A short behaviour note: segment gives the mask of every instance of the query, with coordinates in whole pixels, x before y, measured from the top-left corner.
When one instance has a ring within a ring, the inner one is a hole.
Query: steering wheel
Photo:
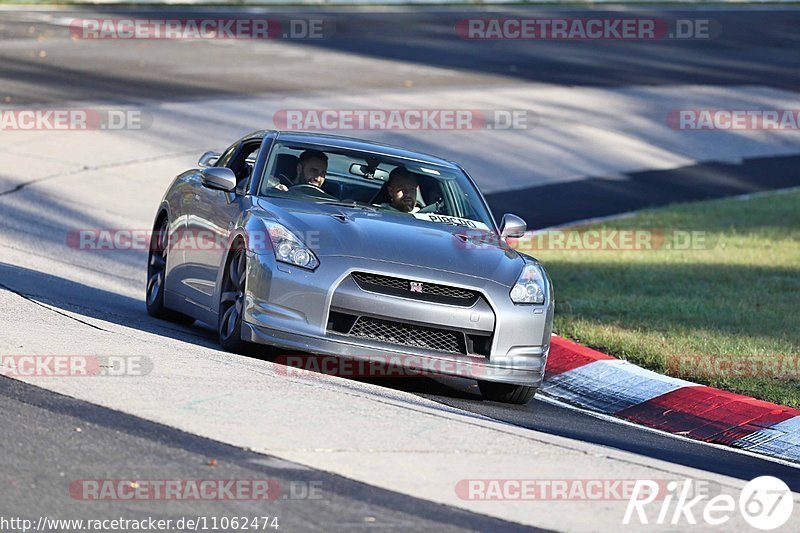
[[[294,186],[294,184],[290,178],[284,174],[281,173],[276,176],[280,183],[284,185],[288,188]]]
[[[331,195],[320,188],[313,185],[307,184],[298,184],[290,187],[290,191],[296,191],[305,194],[322,198],[336,198],[335,196]]]

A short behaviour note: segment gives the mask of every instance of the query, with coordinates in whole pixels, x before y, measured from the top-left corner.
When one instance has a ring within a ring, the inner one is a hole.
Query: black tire
[[[512,404],[527,404],[535,395],[538,389],[537,387],[526,386],[484,381],[479,380],[478,385],[482,395],[485,400]]]
[[[184,325],[190,325],[195,322],[194,318],[168,308],[164,304],[164,294],[165,276],[169,246],[169,221],[165,215],[158,222],[152,236],[149,248],[146,291],[146,304],[148,314],[156,318]]]
[[[234,246],[227,261],[222,281],[218,311],[218,332],[220,345],[227,351],[238,353],[245,353],[250,344],[242,340],[241,336],[244,299],[244,293],[246,285],[246,251],[240,243]]]

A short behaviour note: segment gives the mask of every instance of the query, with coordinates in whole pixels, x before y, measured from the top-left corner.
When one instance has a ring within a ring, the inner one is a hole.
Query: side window
[[[261,190],[260,194],[267,194],[280,184],[283,184],[287,187],[293,186],[296,175],[296,169],[298,161],[298,157],[304,150],[297,148],[293,148],[283,145],[279,145],[277,149],[272,149],[266,165],[264,177],[261,184]]]
[[[240,192],[246,190],[254,169],[255,163],[261,144],[261,140],[254,141],[256,142],[251,141],[241,145],[239,150],[234,151],[226,166],[232,170],[236,176],[238,185],[237,187]]]
[[[228,167],[231,160],[239,145],[240,144],[234,144],[223,152],[223,153],[219,158],[214,166],[219,167]]]

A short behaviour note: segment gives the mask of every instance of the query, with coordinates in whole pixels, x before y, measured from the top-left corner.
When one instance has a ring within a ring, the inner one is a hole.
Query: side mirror
[[[216,164],[221,154],[217,152],[211,151],[207,151],[199,158],[198,162],[198,166],[202,168],[206,168],[211,167]]]
[[[233,192],[236,188],[237,184],[237,180],[233,171],[226,167],[210,167],[201,171],[201,179],[204,186],[211,189],[229,192]]]
[[[502,219],[500,226],[501,238],[520,238],[524,236],[527,226],[526,222],[518,216],[511,214],[505,214]]]

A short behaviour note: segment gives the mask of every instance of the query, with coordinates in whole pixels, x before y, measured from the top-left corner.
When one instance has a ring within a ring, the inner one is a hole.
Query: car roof
[[[410,150],[397,146],[366,140],[327,134],[292,131],[264,131],[259,133],[266,135],[270,133],[275,133],[277,139],[283,141],[312,144],[327,148],[367,151],[383,155],[433,164],[453,169],[460,168],[455,163],[433,155]]]

